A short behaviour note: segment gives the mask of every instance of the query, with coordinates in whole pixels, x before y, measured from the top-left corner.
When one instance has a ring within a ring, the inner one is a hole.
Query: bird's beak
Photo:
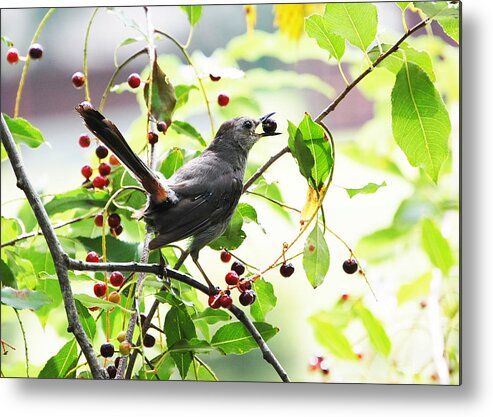
[[[268,114],[267,114],[259,118],[259,120],[262,124],[268,120],[269,118],[275,114],[275,112],[273,112]],[[273,136],[282,134],[279,132],[263,132],[259,135],[262,137]]]

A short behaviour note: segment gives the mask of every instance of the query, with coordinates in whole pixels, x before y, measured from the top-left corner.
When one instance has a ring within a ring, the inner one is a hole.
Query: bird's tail
[[[143,187],[150,195],[153,201],[158,203],[167,200],[168,196],[168,192],[155,174],[151,170],[135,153],[130,147],[117,127],[108,119],[107,119],[88,102],[83,102],[75,107],[76,111],[81,115],[87,128],[105,145],[106,145],[121,162],[141,183]]]

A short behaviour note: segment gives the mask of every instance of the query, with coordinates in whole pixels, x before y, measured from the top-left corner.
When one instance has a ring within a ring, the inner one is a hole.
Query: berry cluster
[[[318,371],[319,372],[325,377],[326,377],[330,374],[330,370],[328,362],[324,357],[320,355],[312,356],[309,360],[308,367],[310,371],[314,372]]]
[[[107,221],[111,234],[115,237],[121,234],[123,230],[123,226],[121,224],[121,218],[117,213],[113,213],[108,216]],[[98,213],[94,218],[94,222],[97,227],[101,227],[103,226],[104,218],[102,213]]]
[[[227,92],[222,91],[218,94],[217,98],[217,102],[219,106],[224,107],[228,105],[230,101],[230,98]],[[212,74],[209,74],[209,77],[212,82],[218,82],[221,80],[221,76]]]
[[[110,185],[110,181],[108,177],[112,170],[112,165],[118,165],[119,163],[117,159],[112,155],[109,159],[110,164],[102,161],[104,159],[108,156],[109,152],[107,148],[102,145],[98,145],[95,151],[95,153],[99,160],[99,164],[97,169],[98,173],[92,180],[90,179],[94,172],[93,168],[89,165],[84,165],[81,169],[81,173],[85,180],[83,185],[89,188],[95,188],[102,189]],[[91,146],[91,138],[86,134],[80,134],[78,142],[80,147],[87,148]]]
[[[9,64],[17,64],[21,60],[25,60],[26,58],[20,56],[18,49],[12,46],[7,50],[6,59]],[[43,54],[43,48],[40,44],[36,43],[31,45],[28,51],[28,54],[31,59],[36,60],[40,59]]]

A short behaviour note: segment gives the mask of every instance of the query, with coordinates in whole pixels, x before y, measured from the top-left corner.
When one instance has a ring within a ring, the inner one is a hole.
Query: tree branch
[[[17,179],[17,185],[24,193],[34,213],[45,238],[54,263],[70,328],[76,339],[89,365],[92,374],[95,379],[106,379],[107,375],[106,371],[100,367],[98,359],[89,340],[80,323],[73,296],[68,275],[68,271],[65,260],[65,254],[61,245],[50,222],[49,218],[40,198],[32,186],[25,170],[15,143],[11,133],[5,121],[3,114],[0,117],[0,136]]]

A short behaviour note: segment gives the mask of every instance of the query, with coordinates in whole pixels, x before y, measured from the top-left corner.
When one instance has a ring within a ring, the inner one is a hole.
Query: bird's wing
[[[156,238],[151,241],[150,248],[154,249],[195,235],[205,230],[209,227],[229,217],[235,208],[241,194],[242,186],[242,181],[223,172],[206,183],[195,180],[185,181],[168,185],[178,195],[178,202],[169,207],[151,206],[145,212],[144,216],[154,227],[157,233]]]

